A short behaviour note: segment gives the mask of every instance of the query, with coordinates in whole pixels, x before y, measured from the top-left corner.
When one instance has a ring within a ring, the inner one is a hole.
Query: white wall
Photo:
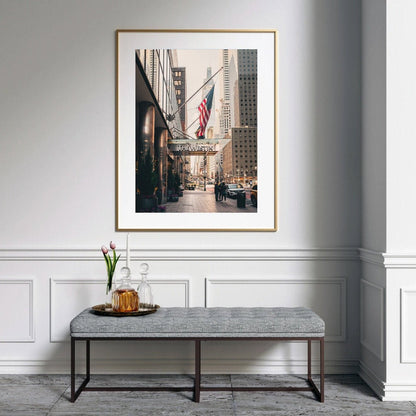
[[[411,323],[414,319],[414,305],[416,289],[415,275],[416,261],[415,222],[416,196],[413,190],[416,171],[414,160],[416,149],[414,116],[416,89],[414,77],[416,66],[416,46],[414,42],[416,34],[415,22],[416,12],[416,3],[409,0],[387,2],[387,40],[386,55],[387,77],[387,201],[387,255],[398,264],[387,266],[386,293],[386,346],[387,350],[386,363],[386,396],[392,398],[407,399],[416,397],[416,379],[415,356],[416,338]]]
[[[415,128],[415,107],[416,81],[414,77],[416,70],[416,45],[414,41],[416,33],[415,23],[416,9],[416,2],[409,0],[387,2],[387,51],[386,55],[387,77],[387,160],[387,250],[394,253],[411,252],[416,253],[416,241],[414,237],[416,233],[416,224],[414,220],[416,209],[416,194],[413,190],[416,173],[416,166],[414,162],[414,156],[416,151]]]
[[[362,246],[371,250],[385,251],[386,237],[386,110],[386,7],[385,1],[371,0],[364,0],[362,4],[362,185],[363,189],[362,196]]]
[[[104,287],[96,282],[105,279],[104,263],[98,247],[112,239],[123,248],[126,235],[115,232],[115,30],[126,28],[277,28],[279,32],[279,182],[278,233],[136,233],[131,236],[134,272],[143,258],[149,261],[160,305],[229,305],[231,292],[240,304],[308,305],[320,311],[328,324],[327,371],[337,372],[356,371],[359,355],[359,259],[356,252],[361,240],[361,144],[361,65],[361,9],[359,1],[263,0],[255,3],[251,1],[167,2],[86,0],[58,1],[0,1],[0,48],[2,59],[0,70],[0,119],[1,123],[0,176],[0,303],[13,307],[9,292],[22,290],[25,305],[12,324],[0,319],[0,372],[30,372],[67,371],[68,345],[64,342],[70,318],[81,309],[101,300]],[[219,343],[207,350],[207,371],[282,372],[304,365],[304,351],[299,346],[251,345],[243,347],[237,361],[228,361],[235,351]],[[142,361],[141,371],[175,371],[191,363],[191,348],[173,349],[162,345],[150,352],[150,360]],[[110,360],[113,371],[127,371],[134,348],[122,345],[126,352],[124,361]],[[111,353],[105,345],[98,350],[97,370],[104,370],[109,363],[104,360]],[[220,349],[225,361],[214,360]],[[254,286],[256,297],[249,295]]]
[[[386,249],[386,111],[386,5],[384,1],[372,0],[364,0],[362,4],[362,207],[362,257],[363,261],[360,299],[361,297],[361,375],[382,397],[383,388],[382,384],[385,380],[385,283],[386,273],[382,259],[379,265],[381,255]]]
[[[362,16],[363,69],[362,73],[363,93],[363,248],[361,252],[363,263],[361,293],[362,302],[361,361],[360,374],[384,400],[414,400],[416,396],[416,358],[413,352],[416,347],[416,338],[412,324],[416,310],[414,305],[416,290],[414,271],[416,267],[416,253],[414,212],[416,207],[416,197],[413,191],[416,168],[413,160],[416,149],[414,121],[414,98],[416,94],[416,83],[414,79],[416,64],[415,28],[416,4],[413,0],[387,1],[364,0]]]

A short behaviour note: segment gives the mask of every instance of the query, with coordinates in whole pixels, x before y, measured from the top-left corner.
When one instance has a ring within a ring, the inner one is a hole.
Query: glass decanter
[[[137,291],[131,286],[130,268],[126,267],[122,267],[120,271],[122,278],[122,282],[113,293],[113,297],[112,302],[113,311],[118,312],[129,312],[138,311],[139,307],[139,299]]]
[[[146,263],[142,263],[140,267],[140,271],[142,278],[142,280],[138,287],[138,291],[140,300],[140,307],[143,308],[148,308],[153,307],[153,297],[151,288],[147,280],[148,271],[150,266]]]

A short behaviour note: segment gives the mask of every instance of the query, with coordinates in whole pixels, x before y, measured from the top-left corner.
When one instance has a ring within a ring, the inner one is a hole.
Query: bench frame
[[[169,391],[173,392],[184,391],[194,391],[194,402],[200,402],[200,391],[284,391],[288,392],[301,391],[312,391],[315,395],[318,401],[324,402],[324,337],[210,337],[206,338],[202,337],[167,337],[163,338],[145,337],[81,337],[71,336],[71,396],[70,401],[74,403],[82,391]],[[307,386],[303,387],[231,387],[201,386],[201,342],[213,341],[219,341],[307,341],[308,348],[307,355]],[[159,340],[168,341],[184,341],[186,340],[195,342],[195,364],[194,387],[86,387],[90,379],[90,341],[125,341],[132,340],[154,341]],[[76,390],[75,381],[75,374],[76,362],[75,345],[76,341],[86,341],[86,376],[80,386]],[[318,341],[320,346],[320,388],[319,390],[312,379],[311,366],[311,357],[312,341]]]

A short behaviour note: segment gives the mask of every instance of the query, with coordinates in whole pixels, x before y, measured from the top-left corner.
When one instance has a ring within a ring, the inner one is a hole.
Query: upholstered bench
[[[71,401],[74,402],[82,391],[194,391],[194,401],[199,402],[201,391],[313,391],[320,402],[324,402],[324,339],[325,325],[323,320],[310,309],[298,307],[294,308],[275,307],[271,308],[201,308],[160,308],[156,313],[143,316],[115,317],[95,315],[90,309],[86,309],[72,320],[70,325],[71,341]],[[193,388],[184,387],[86,387],[90,379],[90,341],[112,341],[114,340],[189,340],[195,342],[195,375]],[[210,340],[231,341],[267,340],[286,341],[306,341],[308,346],[307,359],[307,377],[305,387],[215,387],[201,386],[201,342]],[[86,341],[86,377],[78,388],[75,387],[75,341]],[[311,371],[311,341],[320,341],[320,389],[313,383]]]

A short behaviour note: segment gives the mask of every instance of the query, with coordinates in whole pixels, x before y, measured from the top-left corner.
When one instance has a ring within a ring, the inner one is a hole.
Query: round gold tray
[[[151,314],[156,312],[160,307],[159,305],[155,305],[139,304],[139,311],[125,312],[116,312],[110,309],[106,309],[105,304],[100,304],[92,307],[92,312],[98,315],[123,317],[124,316],[139,316]]]

